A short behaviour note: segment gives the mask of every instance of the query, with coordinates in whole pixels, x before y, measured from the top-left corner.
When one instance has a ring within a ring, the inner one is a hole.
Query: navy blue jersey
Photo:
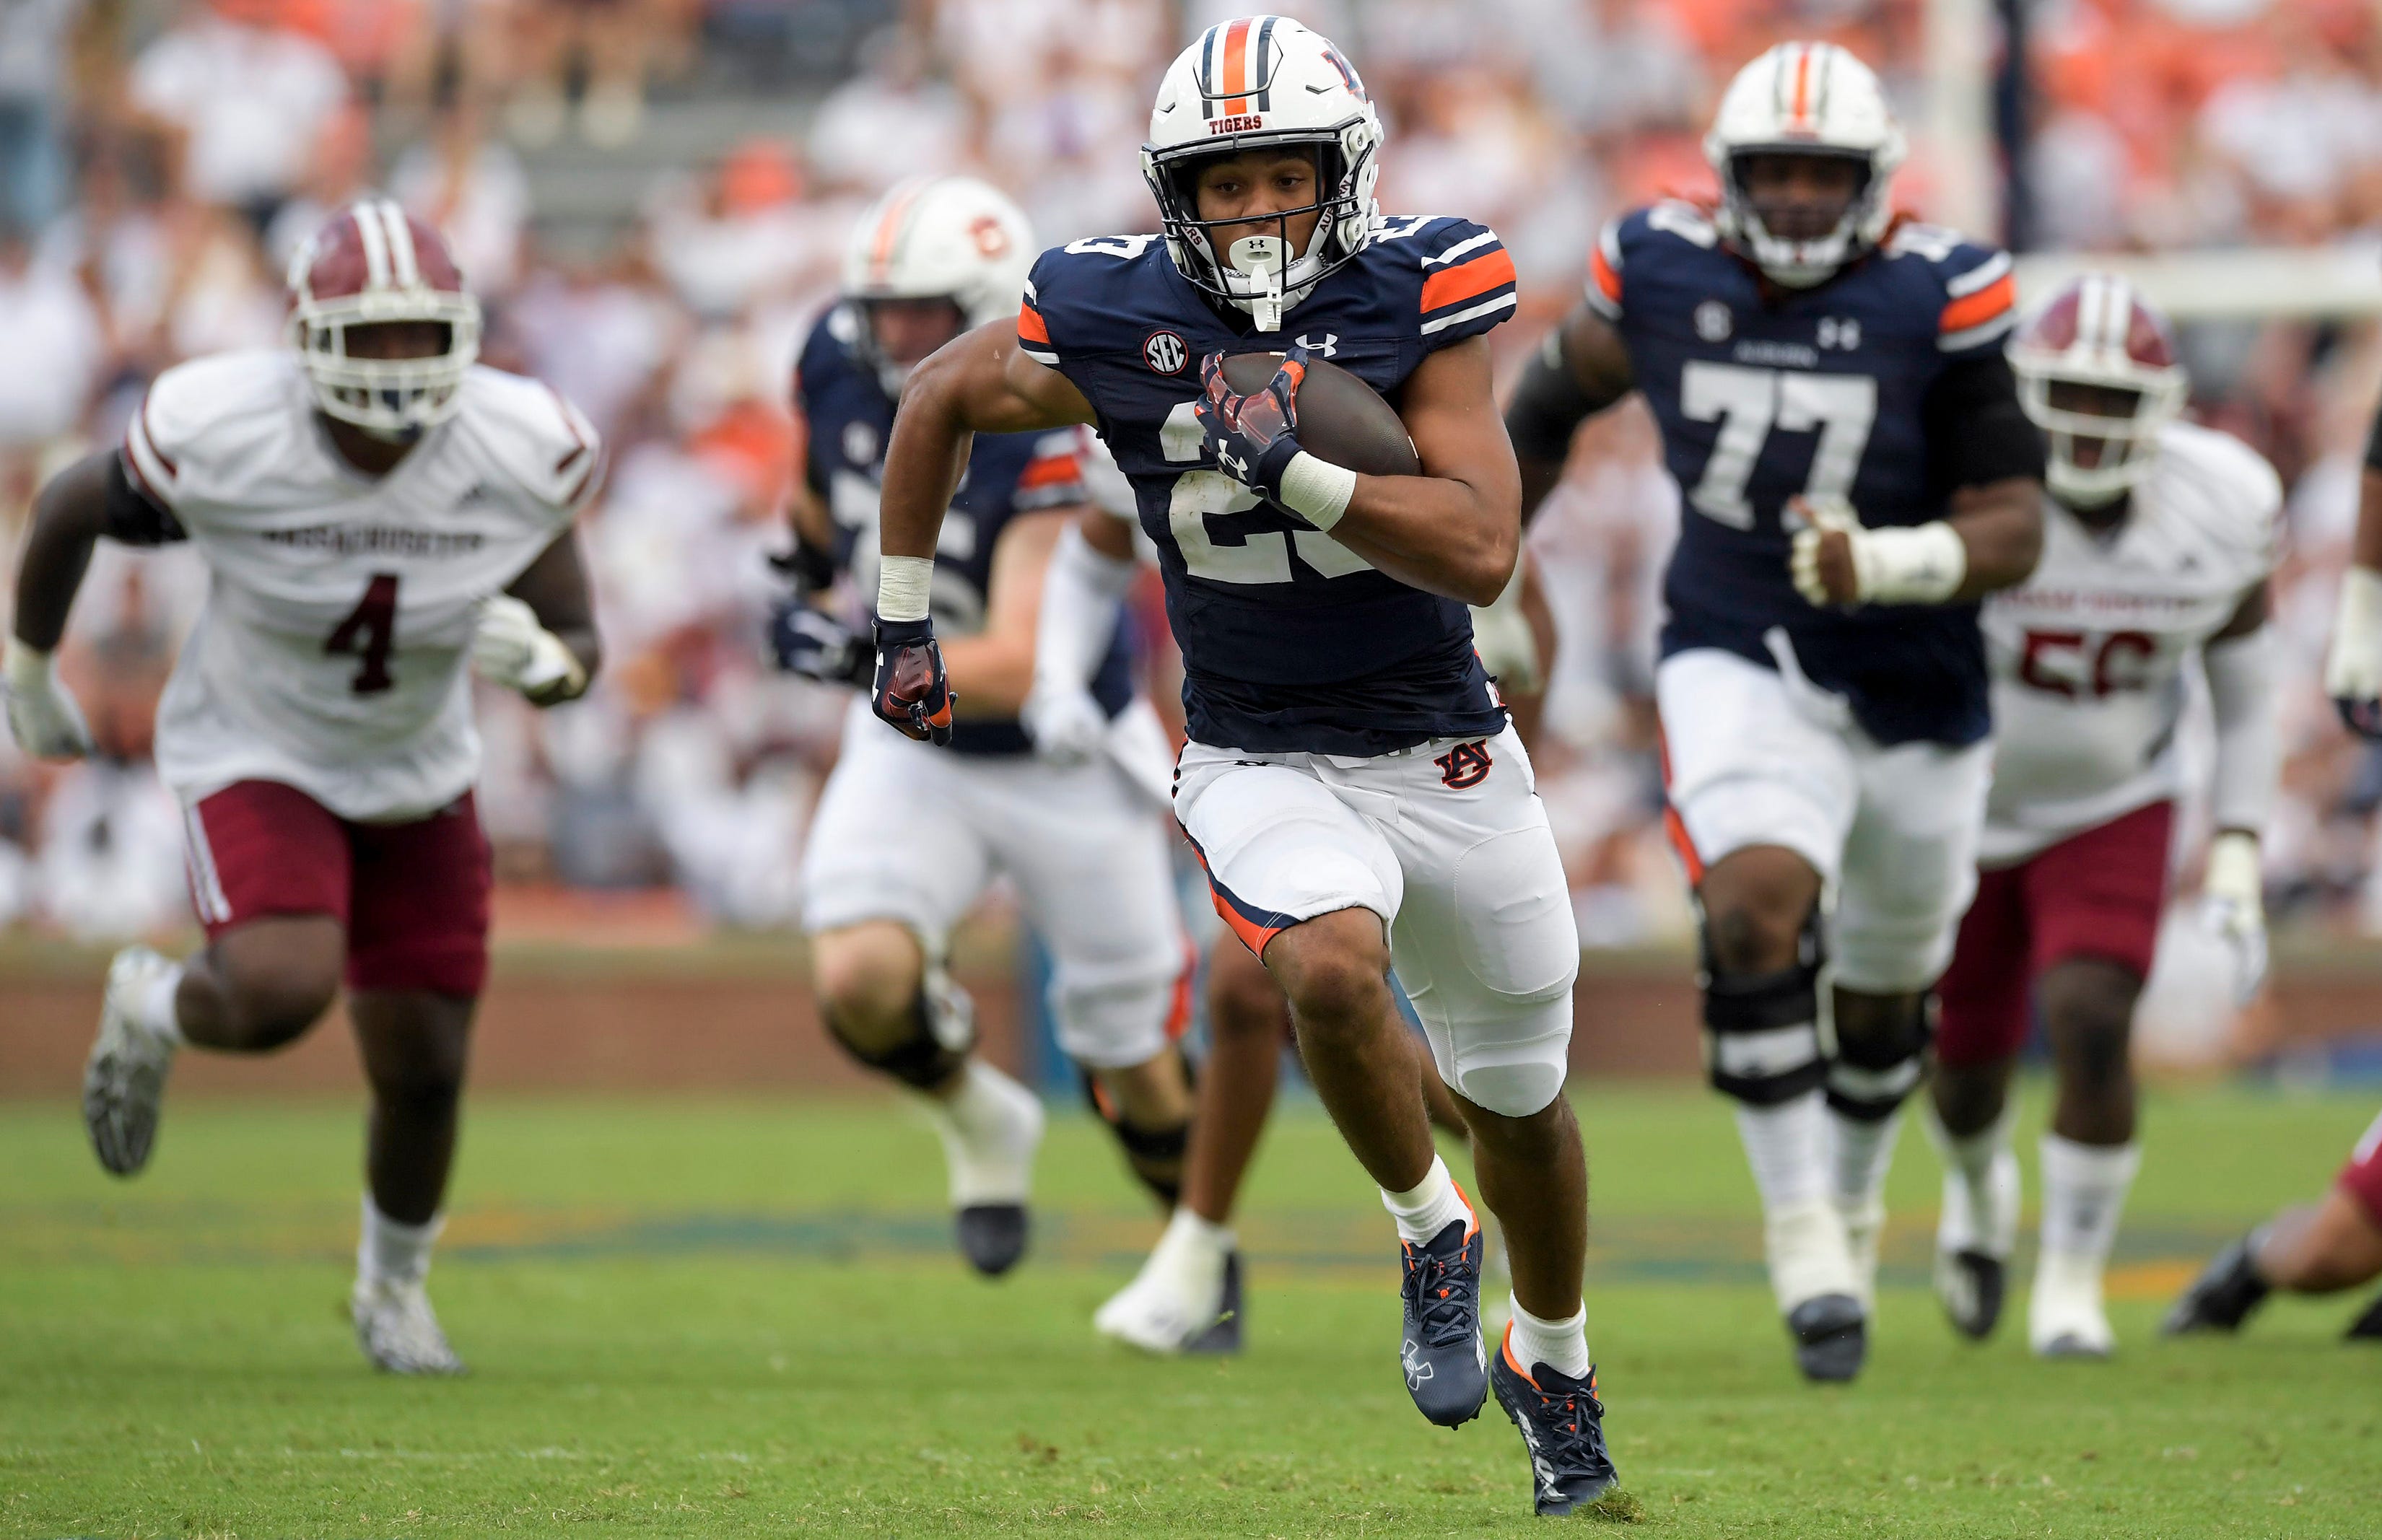
[[[1683,530],[1666,577],[1664,654],[1713,646],[1774,667],[1765,633],[1782,629],[1803,671],[1817,684],[1845,696],[1861,727],[1880,742],[1973,743],[1990,731],[1988,682],[1975,605],[1868,606],[1850,612],[1812,607],[1792,587],[1783,507],[1794,495],[1845,496],[1866,526],[1919,525],[1943,517],[1950,488],[1933,477],[1924,401],[1946,367],[1997,351],[2017,313],[2008,256],[1934,227],[1906,223],[1875,252],[1820,287],[1799,291],[1764,285],[1751,267],[1724,249],[1706,213],[1689,203],[1667,201],[1630,214],[1606,228],[1592,260],[1588,303],[1618,329],[1662,434],[1668,467],[1683,490]]]
[[[1241,312],[1211,304],[1180,276],[1159,237],[1094,238],[1045,252],[1034,266],[1020,320],[1021,345],[1031,357],[1063,373],[1094,406],[1102,437],[1134,487],[1140,521],[1159,549],[1171,623],[1185,657],[1186,727],[1198,742],[1253,751],[1374,755],[1435,738],[1498,732],[1504,719],[1474,650],[1467,606],[1396,581],[1341,544],[1203,463],[1194,409],[1204,356],[1303,346],[1357,375],[1394,402],[1405,380],[1430,351],[1483,333],[1514,312],[1514,263],[1492,232],[1463,219],[1420,216],[1377,219],[1369,245],[1285,312],[1280,332],[1259,334]]]
[[[833,554],[839,571],[853,574],[860,592],[874,595],[879,551],[878,512],[884,458],[896,407],[874,369],[853,348],[862,321],[851,305],[837,305],[813,326],[796,367],[795,401],[808,426],[804,480],[829,508],[835,529]],[[1052,434],[976,434],[965,472],[941,526],[930,600],[931,616],[940,636],[977,634],[985,625],[994,553],[1008,521],[1021,514],[1087,501],[1081,476],[1079,428]],[[1014,718],[959,717],[951,747],[966,754],[1029,753],[1031,741]],[[1123,622],[1091,685],[1093,695],[1112,717],[1131,702],[1133,688],[1128,638]]]

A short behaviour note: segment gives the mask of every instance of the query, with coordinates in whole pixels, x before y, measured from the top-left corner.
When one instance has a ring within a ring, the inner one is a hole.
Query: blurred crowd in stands
[[[1152,225],[1136,159],[1155,76],[1181,43],[1243,6],[1200,0],[5,0],[0,16],[0,536],[11,548],[39,480],[117,433],[149,378],[179,358],[278,340],[286,254],[328,207],[375,186],[446,228],[489,311],[488,361],[541,375],[578,401],[611,446],[609,488],[586,520],[610,667],[589,701],[540,717],[509,696],[483,702],[489,765],[480,803],[515,891],[677,891],[700,920],[749,927],[791,922],[805,819],[835,741],[841,701],[763,669],[758,639],[800,428],[785,406],[790,359],[831,292],[846,226],[875,192],[917,172],[967,168],[1012,189],[1049,241]],[[1458,210],[1496,225],[1521,264],[1525,313],[1496,335],[1507,365],[1569,304],[1600,222],[1638,200],[1708,185],[1697,142],[1718,84],[1757,50],[1786,36],[1833,36],[1879,65],[1913,126],[1925,123],[1922,0],[1327,0],[1282,6],[1336,39],[1360,67],[1391,127],[1381,196],[1390,211]],[[2382,240],[2382,36],[2374,5],[2336,0],[2053,0],[2030,7],[2039,89],[2029,155],[2041,241],[2093,249]],[[1564,632],[1546,705],[1541,772],[1590,944],[1626,945],[1685,931],[1679,880],[1659,840],[1650,683],[1660,567],[1679,515],[1646,417],[1627,407],[1584,434],[1570,482],[1530,536]],[[2294,488],[2278,615],[2294,666],[2289,796],[2269,851],[2278,901],[2301,915],[2382,929],[2371,825],[2382,773],[2341,737],[2314,683],[2353,509],[2364,433],[2382,373],[2370,326],[2195,326],[2188,336],[2202,409],[2272,455]],[[77,613],[69,664],[108,756],[73,768],[34,767],[0,741],[0,916],[99,937],[183,923],[178,815],[145,765],[151,705],[205,582],[190,553],[102,552]],[[557,221],[546,201],[593,169],[621,217]],[[1902,201],[1928,207],[1932,160],[1921,138]],[[755,138],[722,103],[786,128]]]

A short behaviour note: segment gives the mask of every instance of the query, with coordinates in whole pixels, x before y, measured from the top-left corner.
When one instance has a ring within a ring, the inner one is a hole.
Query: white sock
[[[1738,1131],[1766,1214],[1799,1207],[1820,1199],[1826,1193],[1826,1119],[1823,1094],[1817,1089],[1772,1106],[1736,1106]]]
[[[1863,1120],[1829,1109],[1832,1195],[1841,1208],[1857,1213],[1880,1202],[1902,1120],[1899,1109],[1878,1120]]]
[[[160,1039],[178,1045],[186,1042],[179,1026],[176,1001],[178,990],[184,974],[184,964],[178,962],[160,975],[151,985],[136,1007],[138,1023]]]
[[[1185,1206],[1177,1206],[1152,1253],[1185,1265],[1197,1260],[1213,1259],[1217,1264],[1236,1246],[1236,1236],[1230,1227],[1211,1223]]]
[[[366,1283],[419,1284],[426,1277],[433,1246],[444,1224],[443,1213],[420,1225],[405,1225],[382,1215],[368,1192],[362,1200],[362,1221],[358,1254],[359,1277]]]
[[[1402,1193],[1381,1189],[1383,1204],[1394,1218],[1402,1240],[1414,1244],[1428,1244],[1451,1222],[1473,1219],[1472,1208],[1454,1181],[1443,1159],[1435,1155],[1430,1167],[1420,1184]]]
[[[1993,1255],[2007,1256],[2010,1238],[1988,1232],[1987,1216],[1996,1216],[2006,1224],[2015,1220],[2014,1213],[2005,1214],[1993,1188],[1995,1165],[2010,1150],[2016,1104],[2007,1102],[2002,1112],[1989,1127],[1971,1135],[1955,1135],[1946,1128],[1931,1097],[1922,1101],[1922,1128],[1945,1165],[1946,1177],[1939,1233],[1940,1243],[1947,1250],[1980,1249]]]
[[[2041,1250],[2045,1257],[2055,1254],[2088,1260],[2096,1266],[2105,1264],[2115,1241],[2126,1197],[2140,1164],[2140,1145],[2090,1146],[2045,1131],[2039,1145],[2043,1190]]]
[[[1032,1161],[1042,1132],[1043,1116],[1039,1099],[1028,1089],[980,1059],[970,1057],[945,1095],[911,1093],[942,1138],[949,1166],[951,1201],[954,1206],[1024,1202],[1030,1192]]]
[[[1584,1379],[1590,1370],[1590,1357],[1585,1336],[1585,1304],[1565,1320],[1552,1321],[1530,1314],[1517,1300],[1512,1299],[1509,1337],[1513,1358],[1522,1364],[1526,1373],[1542,1363],[1570,1379]]]

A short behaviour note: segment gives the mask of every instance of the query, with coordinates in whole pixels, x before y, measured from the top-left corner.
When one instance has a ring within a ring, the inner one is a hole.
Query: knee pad
[[[831,1011],[824,1013],[830,1035],[858,1062],[924,1092],[942,1085],[961,1069],[976,1041],[971,998],[938,967],[930,966],[914,1001],[903,1036],[890,1045],[871,1048],[854,1043]]]
[[[1186,1155],[1191,1120],[1166,1128],[1148,1129],[1128,1122],[1108,1098],[1091,1070],[1079,1070],[1087,1103],[1109,1129],[1124,1154],[1133,1175],[1171,1211],[1180,1201],[1180,1163]],[[1152,1170],[1152,1167],[1174,1166],[1173,1173]],[[1185,1061],[1187,1079],[1190,1066]]]
[[[1836,1059],[1826,1070],[1826,1097],[1830,1107],[1840,1115],[1856,1120],[1876,1122],[1892,1115],[1920,1082],[1934,1035],[1938,1003],[1932,990],[1918,996],[1889,1030],[1856,1039],[1838,1038]]]
[[[1709,1082],[1718,1092],[1751,1107],[1776,1106],[1824,1084],[1829,1069],[1820,1033],[1818,986],[1825,954],[1817,910],[1806,921],[1799,940],[1797,961],[1784,969],[1762,973],[1724,972],[1715,966],[1708,935],[1703,938],[1700,974]]]

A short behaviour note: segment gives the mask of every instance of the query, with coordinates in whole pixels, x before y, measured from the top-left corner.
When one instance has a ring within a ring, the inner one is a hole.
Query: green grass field
[[[1387,1220],[1327,1125],[1310,1109],[1280,1119],[1262,1159],[1243,1234],[1255,1257],[1248,1353],[1237,1362],[1143,1362],[1097,1340],[1087,1318],[1156,1234],[1093,1126],[1062,1117],[1046,1151],[1038,1256],[1004,1283],[978,1283],[947,1252],[933,1141],[891,1105],[485,1100],[474,1106],[434,1296],[473,1375],[459,1382],[404,1382],[366,1370],[343,1320],[359,1162],[353,1106],[193,1101],[170,1107],[153,1171],[129,1185],[100,1174],[67,1106],[0,1104],[0,1532],[18,1535],[792,1534],[1467,1535],[1531,1526],[1520,1443],[1495,1411],[1453,1435],[1420,1422],[1397,1374],[1394,1261]],[[2023,1351],[2021,1302],[1991,1346],[1957,1343],[1923,1288],[1934,1162],[1914,1131],[1903,1140],[1879,1345],[1865,1380],[1842,1391],[1799,1385],[1760,1280],[1750,1191],[1722,1107],[1688,1090],[1614,1090],[1584,1100],[1597,1200],[1589,1304],[1616,1458],[1646,1533],[1674,1535],[2368,1535],[2382,1532],[2382,1356],[2335,1340],[2358,1302],[2277,1305],[2241,1342],[2158,1343],[2155,1316],[2202,1255],[2279,1202],[2318,1191],[2371,1111],[2370,1099],[2199,1093],[2157,1096],[2147,1111],[2149,1151],[2115,1278],[2124,1356],[2111,1366],[2037,1365]]]

